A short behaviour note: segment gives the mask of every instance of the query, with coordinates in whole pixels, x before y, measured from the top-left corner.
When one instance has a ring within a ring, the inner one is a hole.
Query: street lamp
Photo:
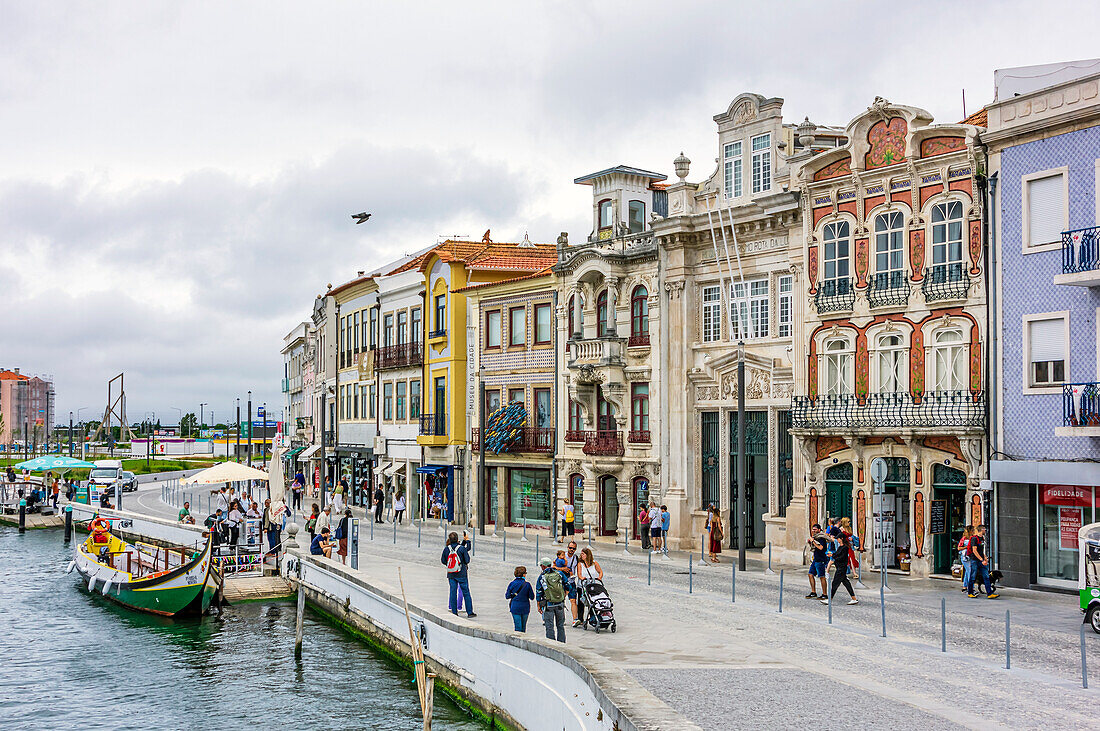
[[[236,398],[236,434],[235,461],[240,462],[240,457],[239,453],[240,443],[241,418],[240,403],[240,399]]]
[[[252,398],[251,389],[247,393],[247,419],[249,427],[248,431],[247,444],[248,453],[247,458],[247,465],[251,467],[252,461]]]
[[[179,424],[180,428],[181,436],[183,436],[182,431],[183,433],[183,426],[182,422],[183,414],[182,410],[178,407],[170,407],[179,412]]]
[[[68,440],[68,455],[71,459],[73,456],[73,447],[72,442],[73,434],[73,430],[74,412],[70,411],[69,427]]]
[[[200,404],[200,416],[199,425],[200,431],[204,428],[204,406],[208,404],[204,402]]]
[[[739,340],[737,348],[738,358],[737,371],[738,375],[737,412],[737,457],[736,461],[737,485],[738,568],[742,571],[746,571],[746,500],[745,491],[746,487],[745,430],[745,353],[743,340]]]

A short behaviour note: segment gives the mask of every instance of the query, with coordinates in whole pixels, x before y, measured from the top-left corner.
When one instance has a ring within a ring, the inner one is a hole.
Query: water
[[[294,660],[295,603],[291,602],[252,603],[226,609],[221,616],[175,620],[129,611],[81,588],[78,573],[64,574],[72,553],[57,530],[32,530],[20,537],[14,528],[0,527],[0,699],[0,729],[89,728],[134,729],[285,728],[289,729],[338,728],[420,729],[422,724],[416,687],[410,670],[392,664],[373,649],[307,612],[302,661]],[[485,725],[470,718],[446,696],[436,692],[433,728],[451,731],[483,730]]]

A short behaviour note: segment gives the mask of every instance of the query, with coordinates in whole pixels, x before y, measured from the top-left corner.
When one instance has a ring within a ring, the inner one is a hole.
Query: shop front
[[[1097,502],[1100,498],[1100,489],[1090,486],[1039,484],[1036,491],[1038,526],[1037,546],[1038,560],[1038,583],[1066,588],[1075,588],[1078,577],[1079,550],[1078,543],[1078,531],[1083,526],[1097,521]]]
[[[330,462],[330,466],[335,470],[336,479],[345,481],[348,487],[345,499],[348,504],[362,507],[369,503],[369,492],[372,481],[372,468],[370,455],[365,452],[356,450],[338,450],[335,462]]]
[[[528,525],[550,527],[553,519],[552,508],[551,472],[547,469],[519,468],[508,468],[508,519],[510,524],[514,526]]]
[[[887,567],[904,571],[910,571],[910,463],[908,459],[897,457],[885,457],[887,472],[883,490],[872,492],[873,538],[874,562],[877,566],[883,558]]]
[[[957,562],[958,543],[970,518],[968,508],[966,474],[961,470],[942,464],[934,464],[933,468],[932,503],[930,507],[930,533],[932,537],[933,557],[932,573],[944,575],[951,574],[953,565]]]
[[[416,472],[422,483],[424,501],[431,517],[438,517],[441,511],[446,521],[453,521],[455,501],[454,488],[454,468],[450,465],[427,464],[416,468]]]

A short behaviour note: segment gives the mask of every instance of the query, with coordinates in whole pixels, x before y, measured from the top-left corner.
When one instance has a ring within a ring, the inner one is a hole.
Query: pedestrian
[[[671,523],[671,515],[666,505],[661,505],[661,538],[662,551],[666,556],[668,553],[668,549],[667,538]]]
[[[637,518],[639,525],[639,533],[641,534],[642,550],[651,550],[650,529],[650,524],[649,511],[643,503],[639,510]]]
[[[213,545],[216,550],[224,540],[224,518],[221,508],[216,508],[214,513],[207,517],[203,524],[209,529],[213,541]]]
[[[828,540],[819,523],[813,523],[807,543],[811,550],[811,560],[808,572],[808,576],[811,590],[805,598],[812,599],[827,597],[827,588]],[[820,594],[818,594],[817,583],[820,579]]]
[[[393,503],[394,511],[394,522],[401,525],[406,506],[406,501],[404,491],[403,489],[398,491]]]
[[[311,555],[322,555],[327,558],[331,557],[332,544],[329,540],[329,529],[327,526],[322,529],[320,534],[311,539],[310,550]]]
[[[318,522],[319,525],[332,529],[332,506],[330,504],[325,506],[320,515]]]
[[[383,523],[382,516],[385,498],[385,493],[383,487],[383,483],[379,482],[374,494],[374,499],[375,523]]]
[[[722,547],[721,542],[724,536],[723,526],[721,517],[718,508],[712,504],[709,509],[710,513],[708,520],[707,526],[709,542],[709,557],[711,562],[716,563],[720,562],[716,556],[722,552]]]
[[[449,609],[451,613],[457,615],[458,611],[458,592],[462,592],[468,617],[478,616],[473,612],[471,592],[469,588],[467,571],[471,559],[469,551],[470,543],[464,530],[462,543],[460,545],[457,533],[451,531],[441,557],[441,562],[447,569],[447,574],[449,585]]]
[[[215,507],[221,510],[223,515],[228,512],[228,506],[227,491],[224,484],[220,489],[214,493],[217,497]]]
[[[185,501],[178,514],[178,523],[194,524],[194,519],[191,514],[189,501]]]
[[[74,499],[76,492],[76,480],[72,478],[68,478],[66,481],[66,500],[71,503]]]
[[[558,543],[564,542],[565,536],[571,536],[575,535],[575,518],[574,505],[567,499],[559,512],[561,524],[561,534],[558,539]]]
[[[577,544],[574,540],[570,540],[565,554],[566,564],[565,572],[567,579],[567,585],[566,587],[571,606],[571,613],[574,627],[580,626],[578,615],[578,591],[577,580],[578,570],[580,563],[580,555],[577,551]]]
[[[53,510],[58,511],[58,504],[60,496],[60,480],[56,477],[54,477],[52,482],[51,491]]]
[[[848,577],[849,565],[851,553],[851,544],[847,536],[834,525],[833,540],[826,571],[830,565],[834,570],[831,590],[829,596],[820,600],[827,605],[837,591],[838,585],[843,584],[850,595],[849,605],[855,605],[859,603]]]
[[[345,505],[345,497],[348,493],[348,484],[347,479],[342,477],[338,482],[335,489],[333,502],[338,513],[342,512]]]
[[[276,550],[279,543],[280,533],[280,528],[273,511],[270,499],[266,499],[264,504],[263,519],[263,529],[268,536],[269,550],[267,555],[276,555]]]
[[[655,500],[652,504],[648,513],[650,525],[650,531],[652,543],[652,553],[660,553],[661,549],[662,523],[661,511]]]
[[[566,597],[565,578],[561,572],[553,567],[551,558],[545,557],[540,560],[541,573],[536,583],[535,595],[538,609],[543,619],[547,639],[566,643],[564,602]]]
[[[291,491],[292,495],[292,509],[296,510],[300,510],[302,506],[302,500],[304,489],[304,478],[300,470],[296,475],[293,482]]]
[[[968,523],[964,528],[963,532],[957,544],[958,557],[962,568],[962,592],[967,594],[970,586],[972,571],[971,560],[969,548],[971,539],[974,533],[974,526]]]
[[[312,503],[312,512],[306,522],[306,530],[310,533],[311,544],[316,534],[316,529],[320,513],[319,507],[317,503]]]
[[[976,598],[974,587],[975,580],[984,582],[987,599],[995,599],[1000,596],[992,589],[990,578],[989,561],[984,551],[984,538],[986,530],[985,525],[979,525],[974,527],[974,533],[971,538],[969,547],[972,567],[970,582],[968,586],[968,597]]]
[[[531,606],[531,602],[535,597],[534,589],[526,579],[526,568],[518,565],[514,570],[514,579],[506,588],[505,598],[509,600],[509,610],[513,618],[515,631],[525,633]]]
[[[233,499],[225,522],[229,537],[229,545],[231,549],[235,549],[239,543],[240,525],[243,520],[243,515],[239,501]]]
[[[259,509],[258,502],[252,501],[248,508],[246,512],[246,517],[250,519],[256,520],[260,519],[262,515]]]
[[[578,564],[576,579],[579,594],[577,622],[578,626],[583,625],[586,605],[583,588],[586,582],[592,580],[598,580],[602,582],[604,576],[601,565],[595,560],[591,548],[586,546],[580,553],[580,560]]]
[[[348,508],[339,522],[335,536],[338,543],[338,550],[337,552],[340,557],[341,563],[346,563],[346,559],[348,551],[348,538],[350,531],[350,524],[352,517],[352,510]]]
[[[838,529],[847,536],[852,549],[850,557],[850,568],[854,571],[858,571],[860,564],[860,559],[861,555],[865,550],[862,546],[859,537],[854,534],[851,524],[851,519],[845,515],[838,522]]]

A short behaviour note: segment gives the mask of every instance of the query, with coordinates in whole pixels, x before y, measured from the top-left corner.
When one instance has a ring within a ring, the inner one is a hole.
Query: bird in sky
[[[362,213],[352,214],[352,218],[355,219],[356,225],[361,224],[365,222],[370,218],[372,214],[365,212],[360,212]]]

